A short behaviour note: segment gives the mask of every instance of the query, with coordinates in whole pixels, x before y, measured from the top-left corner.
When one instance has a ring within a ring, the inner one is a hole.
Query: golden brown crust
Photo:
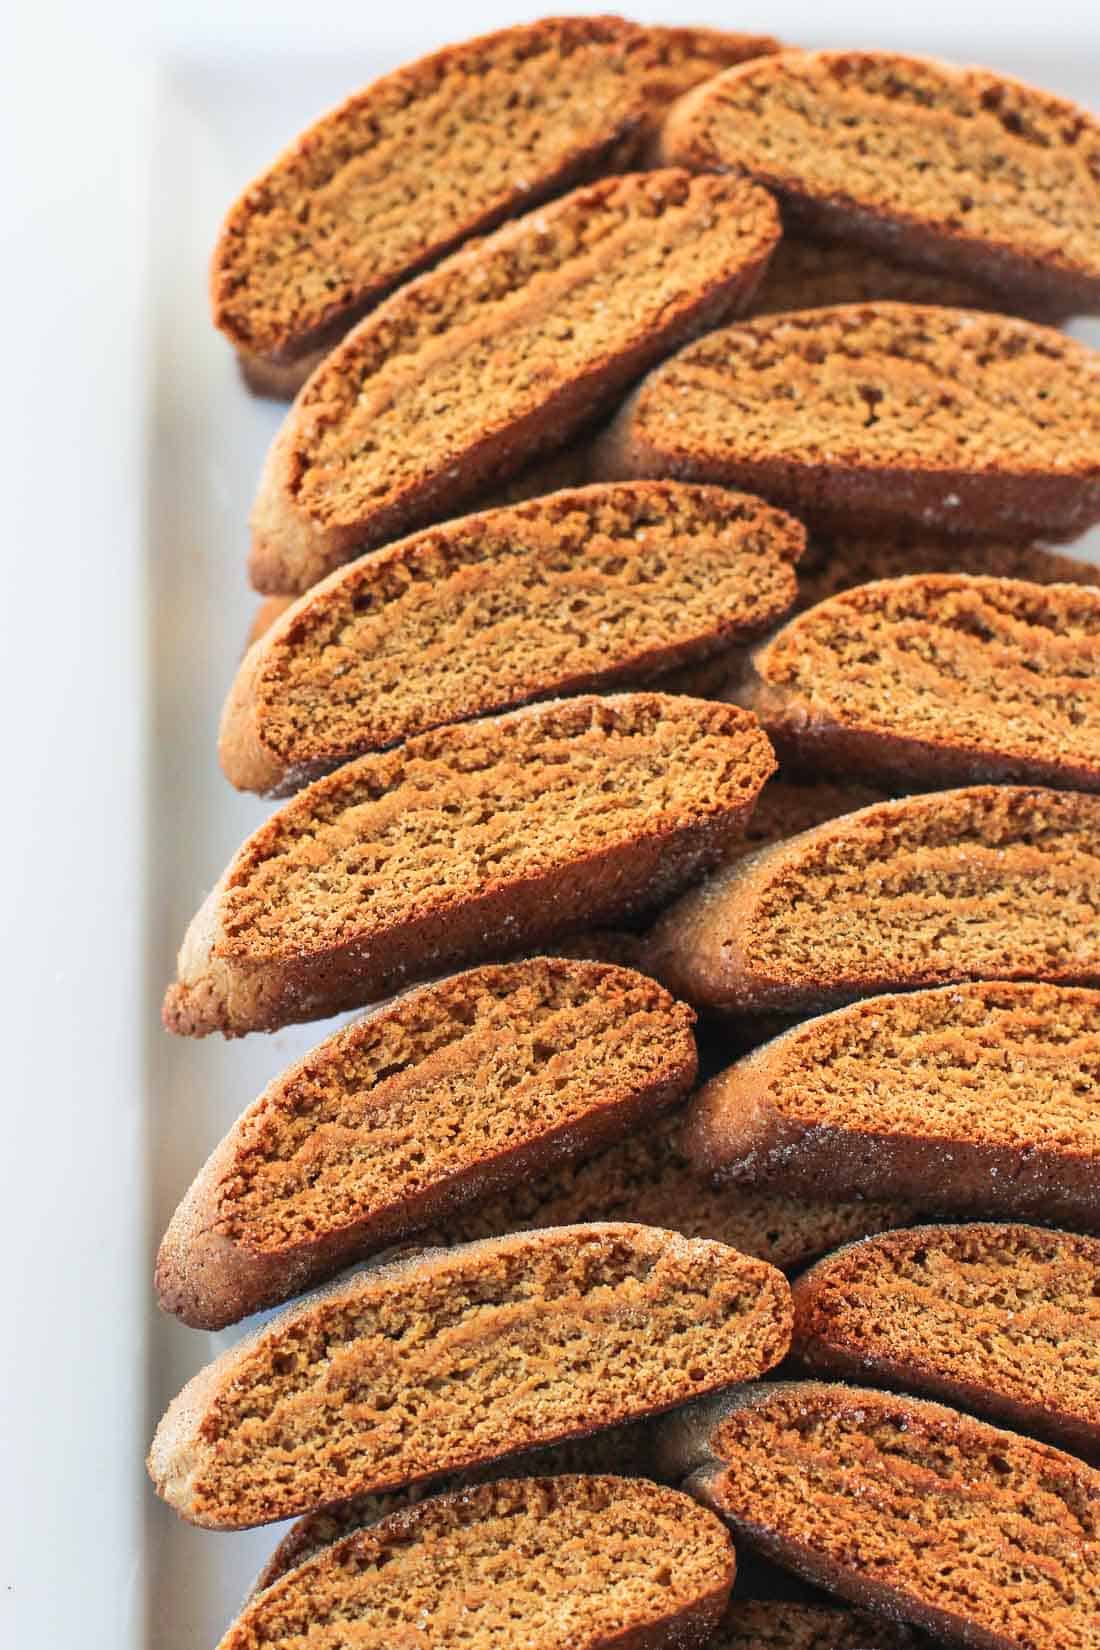
[[[723,686],[731,664],[718,656],[772,628],[796,599],[795,565],[805,542],[801,524],[746,495],[673,483],[632,483],[565,490],[429,528],[338,570],[286,611],[245,658],[227,698],[218,739],[222,770],[237,787],[282,796],[355,756],[387,747],[443,723],[455,723],[534,700],[653,682],[674,671],[689,674],[677,691],[707,688]]]
[[[1029,1226],[977,1224],[921,1227],[874,1237],[840,1250],[805,1272],[793,1286],[796,1320],[793,1352],[814,1373],[911,1390],[976,1411],[1013,1428],[1042,1435],[1076,1453],[1096,1458],[1100,1445],[1100,1239]]]
[[[996,73],[882,52],[787,52],[730,70],[693,91],[672,110],[663,127],[659,156],[667,163],[747,172],[777,192],[794,227],[883,250],[900,261],[982,281],[1026,302],[1055,305],[1068,313],[1100,310],[1100,122],[1081,107]]]
[[[724,1246],[632,1224],[592,1224],[509,1236],[366,1267],[279,1313],[196,1376],[171,1403],[154,1437],[147,1465],[159,1493],[189,1521],[211,1528],[243,1528],[319,1509],[353,1495],[382,1492],[660,1412],[694,1396],[764,1372],[784,1357],[791,1331],[790,1292],[781,1273]]]
[[[632,969],[564,959],[537,958],[471,970],[413,991],[336,1033],[272,1082],[222,1141],[181,1202],[159,1248],[155,1282],[161,1306],[195,1328],[217,1329],[282,1300],[434,1222],[456,1218],[524,1182],[599,1150],[635,1127],[652,1127],[660,1111],[685,1097],[698,1071],[690,1010]]]
[[[1017,542],[1069,540],[1100,519],[1100,354],[1048,327],[1000,315],[886,302],[801,311],[742,322],[699,339],[653,371],[628,400],[592,453],[593,474],[608,478],[658,476],[721,483],[758,493],[820,528],[870,537],[904,533]]]
[[[167,1027],[187,1036],[269,1029],[378,1000],[405,983],[496,954],[532,949],[589,923],[609,922],[651,909],[720,858],[739,837],[757,794],[775,767],[771,749],[753,717],[737,708],[651,692],[557,701],[423,735],[388,753],[363,757],[305,789],[248,839],[193,921],[180,952],[177,984],[165,996],[164,1016]]]
[[[252,516],[251,578],[264,593],[301,592],[355,554],[455,512],[588,424],[649,366],[686,339],[734,314],[751,297],[779,235],[778,214],[771,198],[749,182],[661,171],[605,180],[576,191],[466,247],[397,292],[355,328],[323,362],[299,395],[269,453]]]
[[[1030,783],[1086,790],[1100,789],[1100,592],[1080,585],[1038,585],[1019,580],[942,574],[883,580],[845,592],[798,616],[753,653],[743,676],[728,689],[728,696],[758,714],[782,761],[841,776],[857,771],[902,790],[979,783]]]

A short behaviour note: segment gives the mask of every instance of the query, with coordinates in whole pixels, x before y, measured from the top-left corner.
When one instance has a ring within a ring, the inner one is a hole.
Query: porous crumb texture
[[[756,652],[736,697],[757,712],[782,759],[846,774],[854,767],[900,787],[992,780],[1030,782],[1090,790],[1100,789],[1100,591],[1077,585],[1039,585],[1020,580],[944,574],[885,580],[845,592],[796,618]]]
[[[714,1636],[708,1641],[708,1650],[913,1650],[925,1641],[920,1633],[895,1621],[838,1605],[814,1604],[759,1598],[736,1598],[731,1601]]]
[[[701,27],[653,26],[645,29],[650,48],[651,64],[645,75],[651,125],[655,127],[669,105],[695,87],[727,68],[781,50],[780,43],[772,37]]]
[[[1012,541],[1074,537],[1100,518],[1100,354],[1045,326],[973,311],[883,302],[767,316],[716,331],[688,346],[650,374],[602,439],[593,461],[600,476],[662,475],[745,487],[820,525],[871,536],[905,530]]]
[[[570,1163],[517,1185],[508,1192],[455,1215],[426,1234],[426,1240],[441,1244],[461,1243],[516,1231],[611,1220],[635,1222],[680,1232],[687,1237],[711,1239],[783,1269],[794,1268],[834,1248],[874,1232],[910,1224],[916,1215],[913,1204],[862,1199],[828,1201],[746,1185],[716,1185],[709,1176],[693,1170],[680,1148],[681,1113],[654,1122],[580,1162]]]
[[[752,715],[734,707],[652,693],[578,698],[424,734],[388,754],[364,756],[299,793],[247,841],[189,931],[180,955],[179,981],[165,999],[168,1028],[191,1034],[268,1029],[377,999],[404,981],[498,953],[533,947],[582,926],[653,908],[718,859],[737,837],[775,758]]]
[[[971,984],[875,998],[799,1026],[706,1083],[690,1105],[684,1147],[700,1172],[719,1170],[740,1180],[819,1195],[906,1197],[955,1209],[1018,1212],[1100,1228],[1100,991],[1025,983]]]
[[[212,263],[211,292],[215,323],[240,350],[277,362],[295,359],[348,324],[388,290],[467,238],[598,170],[614,146],[636,132],[648,107],[645,86],[654,51],[639,29],[614,18],[557,18],[503,31],[437,52],[376,81],[317,122],[235,203],[224,223]]]
[[[1100,982],[1100,798],[1081,793],[1007,786],[976,786],[900,799],[859,810],[729,865],[677,902],[658,921],[651,937],[645,967],[677,994],[700,1006],[756,1011],[817,1011],[877,992],[977,979],[1037,979],[1067,984]]]
[[[686,1096],[697,1070],[691,1010],[633,970],[554,957],[476,969],[415,991],[332,1036],[268,1088],[223,1141],[177,1211],[161,1246],[156,1275],[161,1304],[197,1327],[216,1328],[281,1299],[446,1214],[600,1146]]]
[[[747,180],[700,177],[667,170],[604,180],[517,220],[401,289],[356,327],[324,361],[301,392],[269,455],[253,514],[252,580],[265,592],[302,590],[353,554],[449,514],[547,449],[561,445],[669,349],[735,313],[754,290],[780,231],[772,198]]]
[[[256,1598],[224,1637],[218,1650],[296,1650],[307,1642],[321,1650],[386,1650],[403,1643],[430,1642],[476,1650],[597,1650],[630,1643],[654,1650],[703,1646],[728,1597],[734,1573],[734,1553],[719,1520],[679,1492],[640,1480],[598,1476],[515,1479],[434,1498],[346,1539]]]
[[[938,1634],[998,1650],[1095,1650],[1100,1609],[1100,1474],[1064,1453],[930,1403],[854,1387],[809,1382],[763,1387],[740,1398],[710,1432],[708,1444],[716,1463],[688,1481],[750,1542],[803,1575],[860,1604],[880,1606]]]
[[[743,840],[730,858],[758,850],[808,830],[837,817],[888,799],[888,792],[864,779],[835,780],[793,777],[785,770],[769,780],[762,791],[747,825]]]
[[[798,609],[805,609],[842,592],[873,581],[920,574],[960,573],[1025,580],[1041,584],[1069,583],[1087,586],[1100,586],[1100,566],[1035,545],[997,545],[987,542],[963,543],[946,539],[866,539],[853,536],[831,537],[819,534],[812,537],[798,565]]]
[[[749,173],[777,191],[794,223],[882,248],[904,261],[991,281],[1009,293],[1090,313],[1100,308],[1100,122],[1083,108],[995,73],[881,52],[791,52],[728,71],[700,88],[672,114],[665,128],[661,153],[666,162]]]
[[[655,1424],[643,1420],[541,1449],[522,1452],[431,1484],[420,1484],[384,1494],[358,1496],[295,1521],[277,1545],[251,1589],[250,1599],[288,1572],[355,1531],[374,1525],[393,1513],[419,1503],[429,1496],[507,1478],[559,1476],[565,1474],[613,1474],[625,1477],[653,1477],[652,1446]]]
[[[751,304],[752,316],[849,304],[888,301],[1023,314],[1037,320],[1051,319],[1044,306],[1030,305],[959,275],[911,267],[848,241],[832,243],[805,239],[785,233]]]
[[[1100,1447],[1100,1240],[1027,1226],[977,1224],[929,1227],[888,1234],[846,1248],[806,1272],[794,1286],[796,1321],[794,1351],[802,1363],[819,1372],[914,1389],[984,1413],[1082,1452]]]
[[[219,752],[228,778],[243,788],[282,792],[362,752],[383,748],[425,730],[539,698],[640,681],[707,658],[772,627],[793,604],[804,531],[793,519],[746,495],[674,483],[634,483],[564,491],[427,530],[339,571],[306,598],[242,667],[223,713]]]
[[[430,1251],[345,1279],[271,1321],[196,1377],[171,1405],[155,1436],[148,1464],[158,1491],[189,1521],[215,1528],[240,1528],[285,1518],[369,1491],[383,1491],[652,1414],[773,1368],[788,1349],[791,1324],[789,1289],[779,1271],[723,1246],[633,1224],[602,1224],[521,1234],[446,1251]]]

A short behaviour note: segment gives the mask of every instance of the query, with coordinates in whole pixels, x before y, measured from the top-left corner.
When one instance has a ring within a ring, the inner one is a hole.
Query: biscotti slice
[[[912,1203],[877,1201],[860,1197],[848,1201],[785,1193],[751,1185],[716,1184],[713,1177],[694,1170],[681,1150],[682,1111],[633,1132],[591,1156],[553,1168],[475,1206],[462,1209],[424,1235],[429,1242],[446,1245],[473,1241],[516,1231],[611,1220],[641,1223],[719,1242],[785,1270],[794,1269],[832,1249],[869,1234],[912,1224],[918,1211]]]
[[[238,350],[259,365],[285,369],[334,341],[388,291],[468,238],[601,170],[614,148],[638,133],[650,106],[645,86],[656,54],[642,31],[616,18],[550,18],[451,46],[390,73],[364,88],[311,126],[233,205],[222,227],[210,270],[213,319]]]
[[[223,771],[239,788],[281,795],[358,754],[387,747],[424,731],[537,699],[630,684],[705,662],[774,626],[795,601],[795,564],[805,543],[799,523],[748,495],[711,488],[652,482],[609,484],[564,491],[427,529],[339,570],[295,604],[243,663],[223,711],[219,743]]]
[[[990,1650],[1095,1650],[1100,1612],[1100,1474],[1068,1454],[930,1402],[857,1387],[810,1382],[763,1384],[700,1406],[666,1422],[665,1465],[694,1470],[685,1487],[727,1519],[737,1537],[801,1575],[862,1607],[878,1608],[955,1641]]]
[[[671,112],[663,127],[659,154],[668,163],[753,175],[778,193],[793,226],[878,249],[899,260],[979,280],[1028,302],[1058,306],[1066,313],[1100,312],[1100,122],[1084,108],[990,71],[872,51],[785,52],[726,72],[696,89]]]
[[[165,997],[164,1023],[178,1033],[236,1035],[318,1017],[379,999],[409,980],[433,976],[457,964],[528,949],[580,928],[653,908],[717,860],[737,840],[757,794],[775,767],[771,748],[752,715],[737,708],[652,693],[577,697],[424,734],[389,753],[362,757],[305,789],[247,840],[192,923],[180,954],[178,980]]]
[[[732,1598],[717,1629],[708,1642],[708,1650],[914,1650],[925,1641],[920,1633],[898,1622],[835,1604],[815,1604],[766,1598]]]
[[[794,1286],[796,1318],[794,1352],[812,1371],[919,1391],[983,1413],[1020,1430],[1038,1433],[1080,1454],[1096,1455],[1100,1439],[1100,1240],[1031,1226],[977,1224],[923,1227],[872,1238],[845,1248],[811,1268]]]
[[[559,1476],[569,1474],[612,1474],[623,1477],[652,1477],[656,1422],[641,1421],[512,1456],[429,1485],[414,1485],[386,1494],[358,1496],[321,1511],[305,1515],[293,1522],[270,1556],[248,1594],[249,1600],[287,1573],[353,1532],[377,1524],[394,1513],[425,1500],[429,1495],[444,1493],[506,1478]]]
[[[264,593],[299,592],[359,552],[451,515],[549,449],[563,444],[669,350],[733,314],[751,297],[780,231],[773,199],[752,183],[666,170],[603,180],[504,226],[393,294],[327,357],[300,393],[269,453],[252,517],[252,580]]]
[[[792,837],[828,821],[890,798],[887,791],[861,778],[830,779],[793,777],[785,771],[775,775],[764,787],[747,825],[743,840],[731,857],[738,857]]]
[[[796,617],[756,651],[728,693],[759,716],[782,761],[843,776],[855,768],[899,789],[985,781],[1031,783],[1087,790],[1100,789],[1100,591],[1080,585],[1043,585],[1012,579],[941,573],[879,581],[842,593]]]
[[[811,538],[798,565],[799,593],[795,608],[802,610],[862,584],[916,574],[959,573],[1026,580],[1042,584],[1066,583],[1100,587],[1100,566],[1038,545],[996,545],[986,541],[967,543],[945,539],[869,539],[852,536],[834,537],[818,534]]]
[[[834,243],[803,238],[785,233],[751,304],[751,314],[762,315],[849,304],[888,301],[1010,313],[1052,323],[1059,317],[1046,305],[1029,304],[1003,292],[998,293],[962,275],[914,268],[846,240]]]
[[[650,374],[617,416],[592,457],[596,475],[609,478],[660,476],[727,484],[760,494],[820,527],[872,536],[903,531],[1013,542],[1071,539],[1100,518],[1100,354],[1058,332],[1018,319],[972,311],[883,302],[766,316],[720,330],[688,346]]]
[[[195,1327],[216,1329],[281,1300],[417,1230],[613,1141],[686,1096],[698,1071],[690,1010],[633,969],[544,957],[475,969],[415,990],[334,1034],[269,1085],[216,1149],[173,1217],[160,1248],[155,1279],[161,1306]]]
[[[704,1084],[690,1105],[682,1145],[698,1171],[797,1195],[910,1199],[939,1207],[1064,1221],[1073,1227],[1100,1228],[1100,991],[1009,982],[961,985],[871,999],[798,1026]]]
[[[641,1479],[572,1475],[563,1477],[510,1479],[433,1498],[346,1538],[255,1597],[222,1640],[219,1650],[298,1650],[303,1644],[391,1650],[397,1645],[461,1645],[467,1650],[681,1650],[704,1646],[729,1597],[735,1569],[734,1549],[719,1520],[685,1494]]]
[[[782,1273],[724,1246],[636,1224],[600,1224],[518,1234],[448,1250],[427,1251],[355,1273],[284,1311],[196,1376],[170,1406],[154,1438],[148,1467],[160,1494],[189,1521],[213,1528],[242,1528],[314,1510],[356,1494],[384,1491],[653,1414],[774,1367],[788,1349],[791,1323],[790,1293]]]
[[[1036,979],[1068,984],[1100,983],[1100,798],[1088,794],[1009,786],[976,786],[875,804],[733,862],[673,905],[654,925],[644,966],[678,995],[702,1008],[748,1012],[818,1012],[870,994],[973,979]]]

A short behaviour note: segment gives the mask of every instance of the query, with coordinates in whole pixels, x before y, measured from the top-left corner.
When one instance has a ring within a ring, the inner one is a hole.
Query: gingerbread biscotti
[[[214,322],[276,393],[294,393],[294,369],[323,351],[390,290],[470,237],[601,170],[615,148],[638,138],[649,113],[648,78],[658,71],[654,47],[641,30],[616,18],[554,18],[493,33],[431,54],[369,84],[309,128],[232,206],[222,227],[210,272]]]
[[[1100,1085],[1100,991],[1029,983],[967,984],[872,998],[796,1027],[709,1080],[691,1102],[682,1137],[683,1149],[700,1173],[719,1173],[751,1187],[824,1196],[908,1199],[962,1212],[985,1211],[1100,1230],[1100,1109],[1094,1101]]]
[[[318,1017],[380,999],[403,983],[498,954],[531,949],[583,926],[651,909],[716,861],[737,840],[758,793],[775,767],[771,748],[752,715],[737,708],[654,693],[563,700],[422,735],[391,752],[363,757],[310,786],[268,820],[242,847],[189,928],[163,1009],[167,1028],[187,1035],[239,1034]]]
[[[942,574],[883,580],[840,594],[796,617],[754,652],[729,694],[758,715],[782,762],[844,776],[855,769],[902,789],[986,781],[1032,783],[1086,790],[1100,789],[1100,591],[1081,585],[1041,585],[1014,579]]]
[[[1100,518],[1100,353],[1045,326],[973,311],[884,302],[767,316],[716,331],[688,346],[650,374],[601,438],[594,460],[596,474],[611,478],[658,476],[719,483],[754,491],[820,527],[870,537],[902,531],[1012,542],[1071,539]]]
[[[353,555],[450,515],[573,434],[669,350],[733,314],[751,297],[780,232],[772,198],[750,182],[665,170],[609,179],[583,188],[494,232],[394,293],[328,356],[302,390],[271,448],[252,515],[252,579],[264,593],[301,592]]]
[[[796,1319],[794,1352],[814,1372],[913,1390],[983,1413],[1014,1428],[1044,1436],[1077,1453],[1095,1456],[1100,1446],[1100,1239],[1030,1226],[977,1224],[909,1229],[848,1246],[815,1265],[794,1286]]]
[[[254,1598],[222,1640],[218,1650],[295,1650],[305,1642],[354,1644],[357,1650],[390,1650],[399,1643],[425,1642],[424,1623],[431,1620],[433,1641],[494,1650],[702,1650],[729,1597],[735,1569],[734,1549],[719,1520],[685,1494],[639,1479],[577,1475],[506,1480],[433,1498],[344,1539]]]
[[[777,1270],[718,1244],[638,1225],[602,1224],[520,1234],[366,1267],[276,1316],[197,1375],[172,1403],[154,1437],[148,1468],[159,1493],[189,1521],[213,1528],[242,1528],[314,1510],[353,1495],[386,1490],[464,1469],[501,1456],[641,1418],[772,1368],[788,1350],[791,1322],[789,1287]]]
[[[694,90],[672,110],[662,129],[660,155],[667,163],[750,174],[778,192],[791,224],[834,239],[850,239],[907,262],[980,280],[1029,302],[1057,305],[1067,313],[1100,312],[1100,121],[1083,108],[994,72],[874,51],[787,52],[729,70]]]
[[[174,1215],[160,1247],[155,1281],[162,1306],[196,1328],[218,1328],[287,1298],[353,1262],[446,1217],[599,1149],[634,1128],[650,1128],[660,1112],[686,1096],[698,1071],[691,1011],[634,970],[592,962],[542,957],[474,969],[415,990],[334,1034],[271,1083],[219,1144]]]
[[[535,699],[630,684],[703,663],[774,626],[793,603],[797,589],[794,567],[805,541],[801,525],[757,499],[722,489],[653,482],[608,484],[566,491],[433,527],[342,568],[300,600],[247,656],[231,689],[222,718],[219,747],[224,772],[240,788],[281,795],[356,755],[385,748],[440,724],[458,722]]]
[[[1039,584],[1064,583],[1100,587],[1100,566],[1038,545],[999,545],[983,541],[963,544],[949,539],[875,539],[817,534],[810,540],[798,566],[799,593],[795,608],[802,610],[858,585],[917,574],[957,573],[1026,580]]]
[[[693,1472],[685,1487],[722,1514],[739,1538],[805,1578],[863,1607],[870,1606],[951,1639],[992,1650],[1094,1650],[1100,1609],[1100,1474],[1068,1454],[927,1401],[851,1386],[810,1381],[766,1384],[724,1396],[666,1422],[665,1465]]]
[[[1100,798],[1089,794],[1010,786],[976,786],[880,803],[840,817],[729,864],[671,906],[653,927],[645,968],[696,1007],[740,1012],[816,1012],[879,992],[979,979],[1032,979],[1086,985],[1100,982]]]

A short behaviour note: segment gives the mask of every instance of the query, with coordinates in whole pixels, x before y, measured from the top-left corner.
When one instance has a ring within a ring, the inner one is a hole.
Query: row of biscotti
[[[344,331],[395,288],[470,237],[599,173],[668,162],[704,170],[734,170],[759,179],[779,194],[796,229],[849,242],[839,250],[800,247],[784,274],[799,306],[829,297],[927,297],[1066,313],[1094,310],[1100,300],[1096,123],[1085,111],[998,75],[880,53],[780,51],[776,40],[709,30],[642,28],[611,18],[548,19],[447,48],[370,84],[312,127],[231,207],[215,251],[211,280],[214,320],[235,345],[257,386],[286,394]]]

